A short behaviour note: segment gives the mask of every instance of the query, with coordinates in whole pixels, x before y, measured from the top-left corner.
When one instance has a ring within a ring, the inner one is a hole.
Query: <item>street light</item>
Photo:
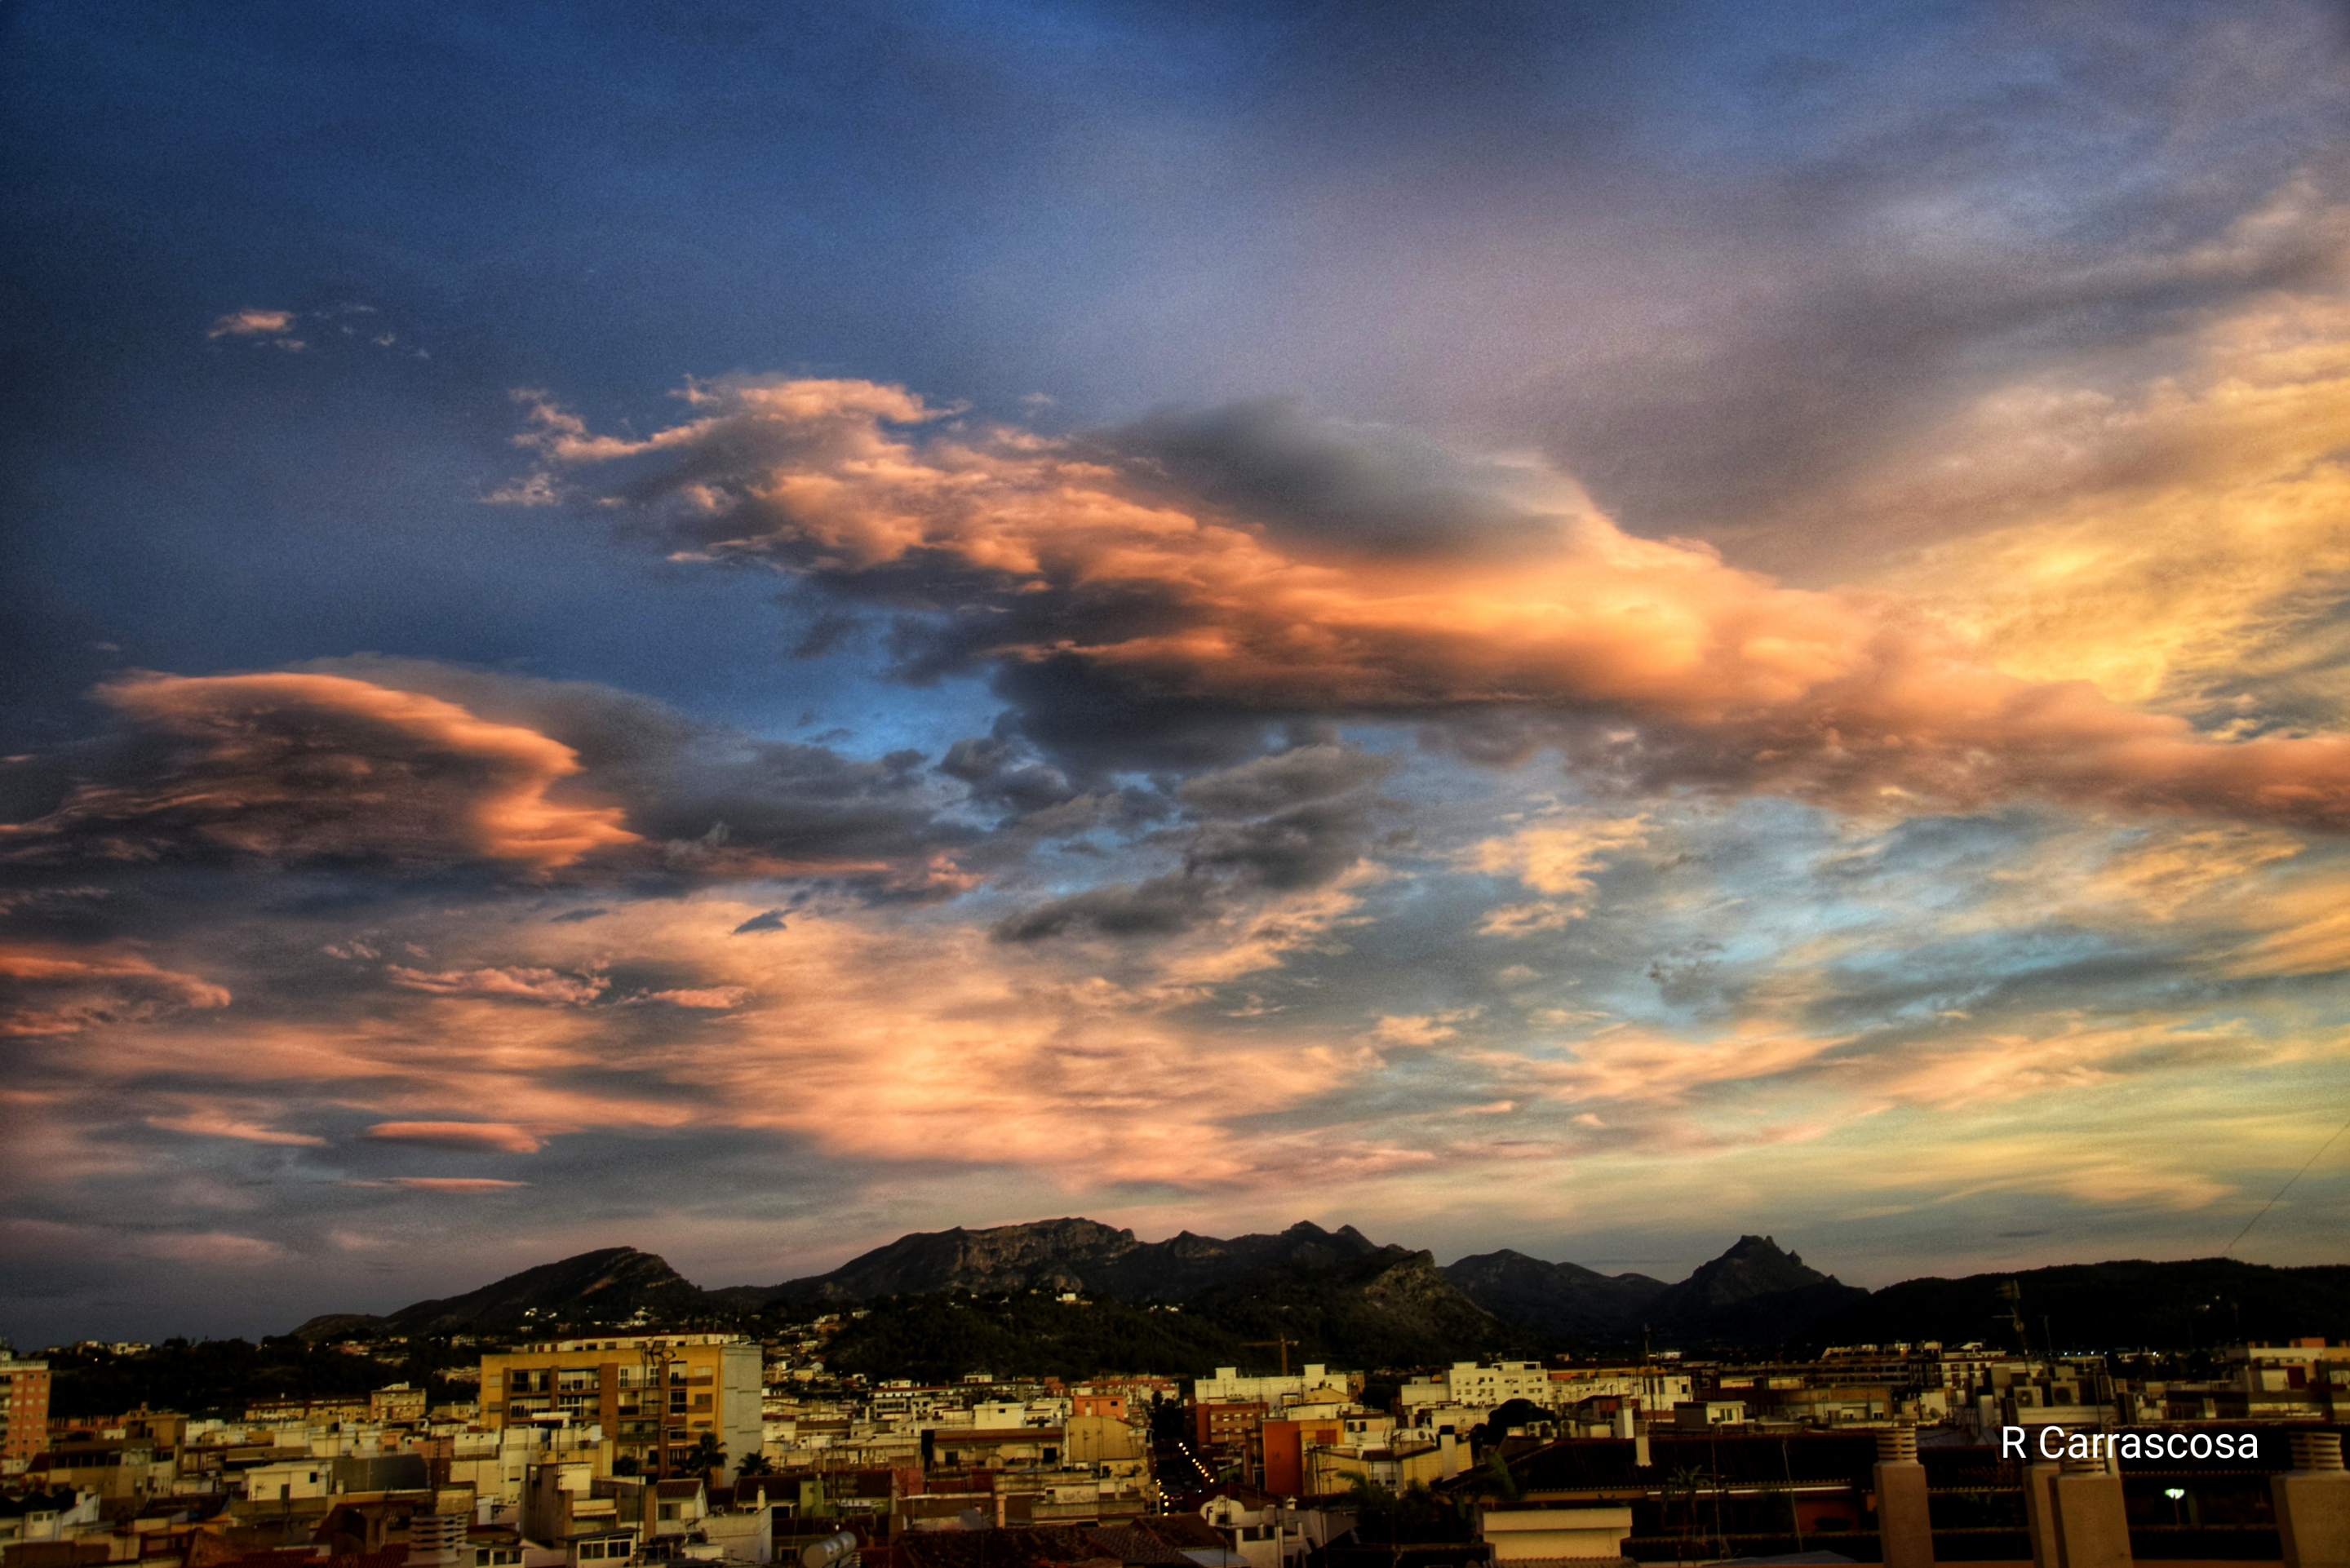
[[[2178,1526],[2183,1522],[2180,1514],[2180,1501],[2187,1494],[2183,1488],[2172,1487],[2165,1490],[2164,1495],[2173,1502],[2174,1510],[2174,1525]]]

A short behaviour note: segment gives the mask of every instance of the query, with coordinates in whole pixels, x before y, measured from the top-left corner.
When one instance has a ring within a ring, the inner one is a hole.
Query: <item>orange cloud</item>
[[[710,988],[682,988],[648,993],[643,1000],[657,1002],[665,1002],[676,1006],[708,1011],[726,1011],[741,1006],[750,993],[744,987],[727,986]]]
[[[534,1153],[543,1147],[543,1140],[532,1132],[510,1123],[438,1121],[395,1121],[374,1124],[363,1135],[371,1140],[414,1143],[442,1147],[493,1149],[515,1153]]]
[[[2029,679],[2086,678],[2120,701],[2180,700],[2247,688],[2309,689],[2333,707],[2343,642],[2335,611],[2350,557],[2350,470],[2341,459],[2341,432],[2350,417],[2350,307],[2336,300],[2270,296],[2199,330],[2178,373],[2141,389],[2103,389],[2089,373],[2046,377],[1988,395],[1900,458],[1893,472],[1854,499],[1861,513],[1925,520],[1949,537],[1903,560],[1882,579],[1962,628],[2001,669]]]
[[[1563,742],[1597,774],[1652,787],[1683,784],[1784,794],[1850,806],[1972,808],[2012,798],[2241,817],[2328,830],[2350,827],[2350,742],[2334,735],[2234,742],[2198,733],[2183,719],[2116,705],[2085,681],[2035,680],[2001,672],[1932,621],[1887,597],[1794,589],[1725,564],[1706,546],[1627,535],[1559,481],[1543,503],[1513,478],[1507,552],[1434,545],[1368,555],[1171,494],[1118,456],[1114,434],[1086,445],[1010,430],[914,431],[939,413],[901,389],[857,381],[737,381],[693,388],[702,416],[639,441],[589,436],[573,417],[543,410],[536,443],[552,485],[652,516],[687,558],[763,562],[856,593],[920,596],[952,610],[931,659],[988,659],[1013,670],[1069,666],[1140,705],[1192,702],[1226,711],[1425,716],[1516,712],[1548,723],[1515,743]]]
[[[318,1137],[282,1131],[256,1121],[234,1116],[222,1106],[204,1106],[186,1115],[175,1116],[150,1116],[145,1118],[149,1125],[167,1130],[252,1142],[295,1147],[323,1147],[327,1140]]]
[[[293,313],[283,310],[249,308],[218,317],[207,333],[207,337],[265,336],[285,333],[294,321]]]
[[[228,1006],[232,999],[228,991],[192,974],[164,969],[137,954],[75,952],[38,947],[0,946],[0,1035],[26,1037],[74,1034],[99,1025],[138,1022],[181,1008],[214,1009]]]
[[[317,857],[435,861],[485,858],[546,870],[568,865],[595,851],[636,842],[617,807],[555,800],[548,792],[581,766],[572,749],[522,725],[488,722],[452,702],[344,677],[307,672],[197,678],[144,675],[102,686],[96,693],[134,730],[171,748],[163,767],[143,760],[122,782],[79,782],[50,814],[26,824],[0,825],[0,846],[20,859],[58,858],[75,849],[114,860],[154,860],[201,847],[243,858],[278,861]]]
[[[527,1000],[583,1005],[595,1000],[609,987],[609,980],[600,975],[572,975],[538,968],[496,968],[427,972],[395,965],[386,971],[399,987],[442,995],[505,996]]]
[[[232,1052],[211,1032],[166,1028],[113,1031],[77,1047],[73,1071],[85,1082],[203,1079],[230,1106],[242,1106],[257,1086],[369,1109],[369,1141],[526,1153],[556,1128],[655,1135],[691,1126],[781,1132],[845,1158],[1026,1169],[1075,1187],[1099,1180],[1171,1180],[1189,1186],[1250,1186],[1290,1167],[1315,1168],[1331,1137],[1234,1139],[1223,1126],[1234,1114],[1263,1115],[1337,1090],[1378,1064],[1372,1053],[1300,1033],[1222,1039],[1169,1015],[1201,997],[1202,973],[1275,963],[1289,946],[1317,940],[1344,897],[1325,888],[1295,899],[1297,930],[1267,927],[1282,910],[1240,912],[1169,943],[1165,978],[1130,986],[1070,974],[1048,955],[1005,948],[980,926],[942,922],[903,929],[871,916],[804,912],[774,940],[748,943],[731,934],[759,904],[709,897],[618,908],[590,927],[432,918],[436,940],[452,948],[496,943],[493,970],[564,973],[591,947],[694,980],[674,991],[742,999],[732,1008],[524,1006],[481,992],[416,995],[330,1023],[270,1017],[239,1031]],[[1352,1167],[1425,1158],[1357,1136],[1342,1159]],[[498,1122],[451,1119],[452,1106],[496,1106]],[[627,1063],[625,1083],[604,1069]]]

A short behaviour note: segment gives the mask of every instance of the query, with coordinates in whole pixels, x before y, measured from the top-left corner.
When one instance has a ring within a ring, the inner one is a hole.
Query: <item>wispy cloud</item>
[[[507,1122],[436,1121],[396,1121],[373,1124],[364,1135],[373,1140],[461,1149],[493,1149],[515,1153],[535,1153],[544,1146],[540,1135]]]
[[[220,316],[215,319],[206,336],[213,339],[227,337],[267,337],[286,334],[295,319],[294,313],[283,310],[248,308]]]
[[[509,997],[523,1000],[579,1005],[595,1001],[609,988],[609,978],[598,975],[565,974],[547,969],[512,967],[426,972],[393,964],[385,971],[395,986],[445,996]]]

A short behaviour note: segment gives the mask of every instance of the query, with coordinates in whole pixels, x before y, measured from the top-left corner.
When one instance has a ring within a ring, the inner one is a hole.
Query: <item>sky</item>
[[[0,1334],[16,1342],[281,1332],[316,1312],[385,1310],[598,1246],[635,1245],[713,1287],[814,1273],[906,1231],[1083,1214],[1154,1237],[1343,1223],[1449,1260],[1496,1248],[1674,1278],[1751,1231],[1856,1283],[2129,1256],[2338,1263],[2349,1224],[2350,859],[2350,84],[2340,7],[2307,4],[1171,5],[1061,3],[17,5],[0,14]]]

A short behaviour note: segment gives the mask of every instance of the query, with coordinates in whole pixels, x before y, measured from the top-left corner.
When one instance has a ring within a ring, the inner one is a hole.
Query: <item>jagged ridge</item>
[[[1349,1225],[1332,1231],[1305,1221],[1274,1235],[1253,1234],[1225,1240],[1183,1232],[1160,1242],[1139,1242],[1131,1232],[1082,1219],[1060,1219],[975,1231],[962,1229],[907,1235],[826,1273],[764,1287],[731,1287],[712,1293],[720,1299],[753,1306],[781,1303],[848,1303],[893,1295],[948,1291],[1076,1290],[1131,1301],[1172,1303],[1261,1269],[1317,1266],[1364,1257],[1382,1251]]]
[[[1811,1268],[1768,1236],[1748,1236],[1675,1285],[1632,1272],[1611,1276],[1504,1250],[1436,1267],[1430,1253],[1375,1244],[1349,1225],[1332,1231],[1310,1223],[1226,1240],[1185,1233],[1155,1243],[1089,1220],[1064,1219],[1021,1225],[910,1234],[824,1274],[772,1285],[701,1291],[656,1256],[621,1246],[533,1268],[462,1295],[417,1303],[388,1315],[328,1314],[295,1331],[307,1340],[391,1333],[552,1331],[561,1324],[719,1319],[823,1303],[942,1301],[961,1293],[1010,1298],[1038,1291],[1076,1291],[1104,1305],[1099,1321],[1055,1318],[1054,1364],[1131,1355],[1157,1357],[1160,1370],[1186,1370],[1205,1360],[1272,1362],[1249,1342],[1287,1338],[1293,1358],[1388,1367],[1570,1346],[1634,1344],[1648,1330],[1662,1344],[1769,1345],[1804,1342],[2001,1339],[2002,1281],[2022,1281],[2028,1320],[2054,1316],[2067,1345],[2185,1347],[2230,1334],[2350,1334],[2350,1267],[2277,1269],[2221,1260],[2067,1265],[2006,1274],[1910,1281],[1871,1294]],[[1003,1361],[1034,1324],[1017,1313],[967,1348]],[[920,1342],[922,1323],[902,1312],[873,1325],[871,1350],[885,1354],[881,1329],[894,1324],[899,1345]],[[1181,1325],[1146,1309],[1176,1302],[1185,1308]]]
[[[1747,1235],[1676,1285],[1638,1274],[1609,1276],[1570,1263],[1552,1263],[1508,1251],[1464,1258],[1443,1272],[1471,1299],[1498,1317],[1549,1342],[1629,1339],[1646,1329],[1688,1343],[1780,1343],[1799,1336],[1822,1317],[1867,1295],[1802,1263],[1801,1255],[1782,1251],[1772,1237]]]

